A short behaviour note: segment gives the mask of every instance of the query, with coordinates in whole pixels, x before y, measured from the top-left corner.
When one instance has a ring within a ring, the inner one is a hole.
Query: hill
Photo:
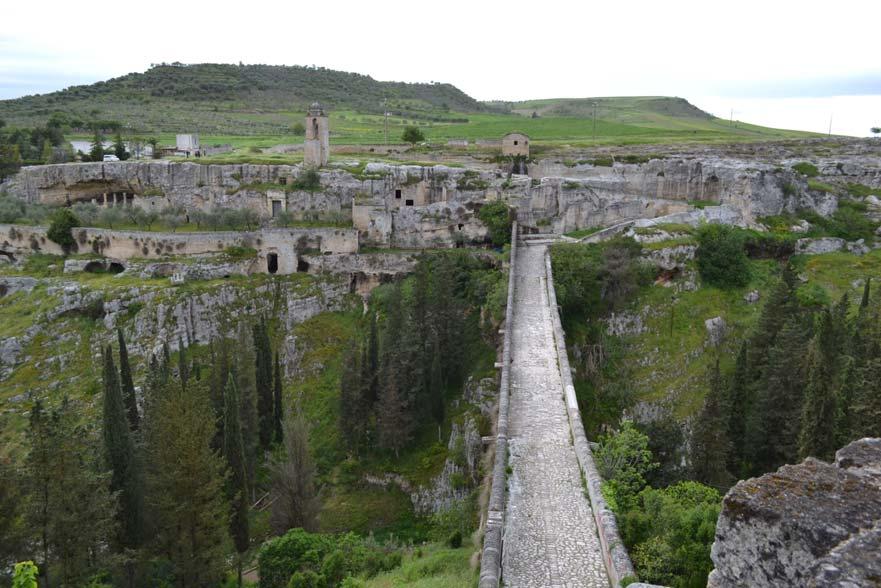
[[[200,131],[230,134],[278,133],[289,129],[289,120],[272,114],[294,111],[302,112],[315,100],[334,110],[354,110],[367,113],[382,113],[384,99],[392,112],[413,118],[449,118],[448,112],[474,112],[486,110],[485,106],[450,84],[382,82],[365,75],[312,67],[294,66],[203,64],[175,64],[155,65],[144,73],[134,73],[90,85],[74,86],[51,94],[29,96],[0,102],[0,117],[17,125],[26,126],[45,122],[52,113],[63,112],[76,126],[96,120],[116,120],[133,129],[175,131],[196,126]]]
[[[616,97],[534,100],[519,102],[478,102],[451,84],[380,82],[369,76],[314,67],[216,64],[159,64],[142,73],[135,73],[90,85],[78,86],[47,94],[0,101],[0,117],[12,126],[33,126],[45,123],[51,116],[63,118],[74,135],[89,136],[89,126],[96,121],[115,121],[133,133],[159,135],[163,142],[172,142],[174,133],[200,132],[205,143],[231,143],[237,146],[267,147],[283,143],[298,143],[303,139],[293,131],[311,102],[318,100],[329,109],[332,140],[340,145],[384,142],[383,102],[391,113],[389,139],[397,142],[405,125],[419,125],[430,143],[454,139],[496,139],[515,128],[528,134],[537,143],[574,145],[776,140],[805,137],[811,134],[769,128],[718,119],[678,97]]]

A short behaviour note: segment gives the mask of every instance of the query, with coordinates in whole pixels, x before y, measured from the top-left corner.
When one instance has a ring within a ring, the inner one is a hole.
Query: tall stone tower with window
[[[328,118],[324,110],[318,102],[314,102],[308,110],[305,122],[305,135],[304,164],[319,167],[327,166],[329,153],[329,129]]]

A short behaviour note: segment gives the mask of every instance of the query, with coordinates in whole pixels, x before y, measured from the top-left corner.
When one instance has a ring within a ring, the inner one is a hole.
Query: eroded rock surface
[[[832,464],[808,457],[802,464],[782,466],[777,472],[740,482],[725,496],[717,527],[712,556],[716,568],[710,578],[709,585],[713,588],[800,586],[854,588],[881,585],[881,526],[881,439],[861,439],[840,450]]]

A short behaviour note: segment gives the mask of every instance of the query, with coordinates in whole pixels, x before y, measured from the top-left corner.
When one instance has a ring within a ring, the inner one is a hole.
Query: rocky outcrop
[[[800,464],[783,466],[777,472],[740,482],[726,494],[718,521],[712,555],[715,566],[708,585],[713,588],[800,586],[852,588],[878,585],[881,580],[881,560],[878,549],[881,540],[881,439],[861,439],[838,451],[834,464],[809,458]]]

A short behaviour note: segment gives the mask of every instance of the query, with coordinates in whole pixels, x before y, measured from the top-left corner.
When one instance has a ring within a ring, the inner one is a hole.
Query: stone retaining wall
[[[576,455],[587,486],[587,491],[596,523],[607,572],[613,586],[619,586],[624,578],[636,578],[636,574],[619,533],[615,516],[602,495],[601,490],[602,479],[598,471],[586,438],[572,380],[561,320],[558,311],[551,312],[560,371],[564,386],[566,407]],[[555,294],[550,256],[549,252],[545,257],[549,306],[558,308]]]
[[[513,322],[514,273],[517,251],[517,222],[512,225],[509,276],[502,350],[499,392],[499,413],[497,426],[494,462],[490,495],[482,552],[479,584],[479,588],[497,588],[500,582],[501,572],[502,536],[504,524],[506,485],[508,410],[510,395],[511,336]]]

